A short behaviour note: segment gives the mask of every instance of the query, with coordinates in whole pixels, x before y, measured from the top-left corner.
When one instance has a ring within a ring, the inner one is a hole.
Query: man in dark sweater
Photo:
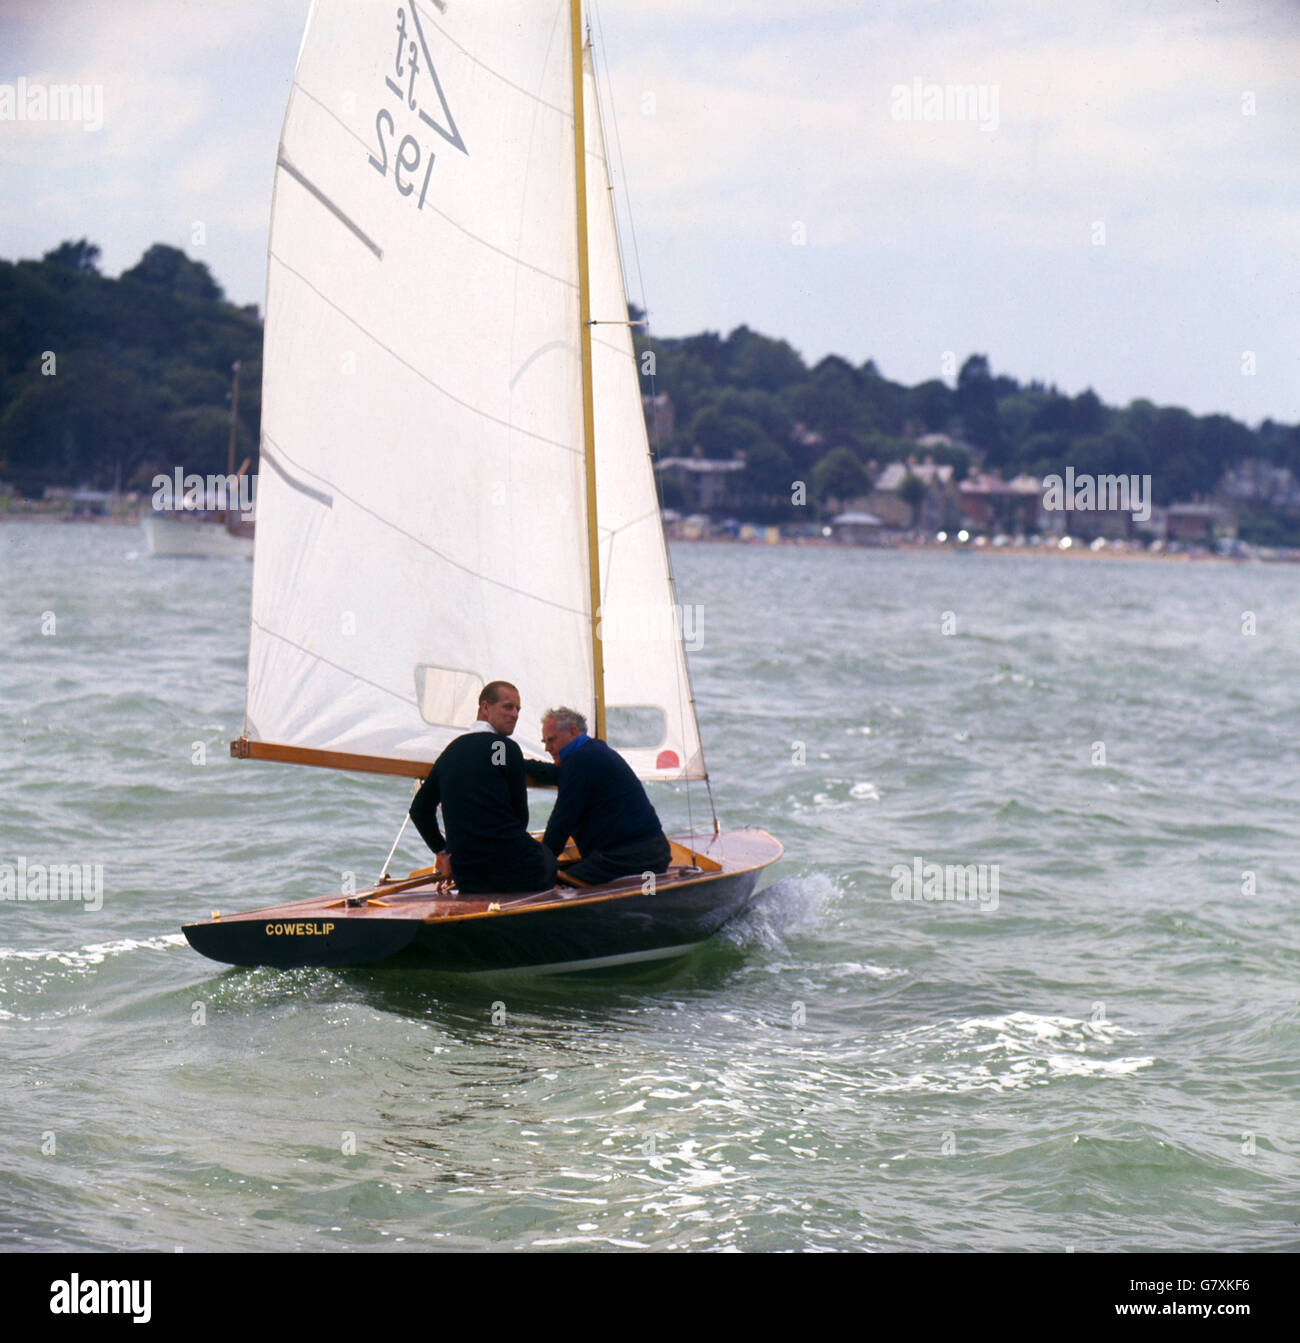
[[[507,682],[494,681],[483,687],[475,728],[451,741],[439,757],[410,807],[411,820],[435,854],[437,874],[454,876],[458,889],[465,894],[525,893],[550,889],[555,884],[555,856],[527,834],[528,808],[523,756],[519,746],[510,740],[520,712],[519,691]],[[446,840],[437,825],[436,810],[441,802]]]
[[[580,861],[564,865],[563,872],[587,884],[601,884],[623,876],[665,872],[671,863],[671,850],[657,815],[640,781],[623,758],[601,739],[588,736],[586,718],[571,709],[561,708],[548,711],[542,722],[543,742],[557,764],[553,766],[530,760],[525,762],[527,772],[535,783],[558,785],[557,799],[542,844],[552,854],[560,854],[571,836],[579,849]]]

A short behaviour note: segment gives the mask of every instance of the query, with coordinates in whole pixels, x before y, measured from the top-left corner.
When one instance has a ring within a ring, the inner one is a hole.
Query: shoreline
[[[47,524],[52,523],[75,523],[114,526],[139,526],[143,524],[143,516],[86,517],[72,514],[0,512],[0,523],[10,522]]]
[[[1095,551],[1082,544],[1062,551],[1055,545],[1002,547],[901,542],[882,545],[856,544],[816,538],[786,538],[773,542],[725,537],[692,538],[668,537],[670,543],[696,545],[729,545],[747,548],[795,547],[848,550],[877,554],[899,553],[954,556],[961,554],[988,556],[1158,562],[1193,563],[1209,562],[1234,565],[1254,563],[1300,563],[1300,555],[1222,555],[1207,551],[1158,551],[1107,548]]]
[[[1148,562],[1243,564],[1256,563],[1300,563],[1300,554],[1271,554],[1220,555],[1209,551],[1152,551],[1145,549],[1118,549],[1110,546],[1096,551],[1083,543],[1062,551],[1057,545],[1025,546],[959,545],[902,541],[880,545],[851,543],[816,537],[783,537],[773,542],[757,538],[669,536],[665,539],[674,544],[735,546],[749,548],[794,547],[849,550],[880,554],[898,553],[954,556],[960,554],[985,556],[1106,560],[1110,561],[1133,560]],[[0,512],[0,523],[39,524],[74,524],[115,527],[143,526],[144,515],[86,516],[48,512]]]

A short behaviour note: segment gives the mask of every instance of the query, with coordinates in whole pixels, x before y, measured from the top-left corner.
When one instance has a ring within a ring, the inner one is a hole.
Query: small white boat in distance
[[[154,480],[165,487],[155,495],[154,507],[143,523],[150,555],[165,557],[253,558],[254,516],[251,494],[246,493],[248,460],[236,472],[234,467],[237,429],[240,362],[232,364],[232,379],[228,476],[189,477],[177,466],[175,488],[163,477]]]
[[[254,523],[242,521],[239,515],[232,515],[228,521],[219,511],[199,510],[181,510],[173,512],[151,512],[144,520],[143,525],[150,555],[165,557],[203,557],[252,559],[254,548]]]

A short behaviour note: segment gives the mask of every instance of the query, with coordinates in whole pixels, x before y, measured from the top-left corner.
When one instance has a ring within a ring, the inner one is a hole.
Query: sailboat
[[[576,0],[529,0],[529,4],[415,0],[393,7],[315,0],[301,47],[278,152],[269,244],[258,514],[244,734],[230,746],[235,757],[424,779],[444,745],[471,728],[483,684],[504,677],[519,689],[524,710],[515,738],[528,758],[545,759],[536,722],[548,706],[576,707],[645,781],[705,781],[706,772],[650,458],[593,73]],[[412,964],[453,971],[520,969],[553,972],[681,956],[743,910],[782,845],[761,829],[721,832],[714,813],[711,832],[672,837],[673,863],[667,874],[491,898],[463,895],[425,869],[360,890],[209,918],[183,928],[196,950],[224,963],[278,967]]]
[[[232,365],[232,383],[227,475],[220,487],[213,486],[201,495],[197,485],[192,498],[180,479],[173,495],[174,509],[166,512],[155,510],[146,515],[143,525],[149,553],[154,556],[181,557],[253,558],[255,524],[251,517],[232,507],[229,493],[238,490],[249,464],[247,458],[236,473],[234,465],[238,419],[239,360]]]

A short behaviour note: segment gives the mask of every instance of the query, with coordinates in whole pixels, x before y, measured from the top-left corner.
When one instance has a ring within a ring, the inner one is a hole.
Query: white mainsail
[[[524,710],[515,736],[527,754],[542,754],[536,716],[559,703],[592,714],[595,698],[587,559],[569,1],[379,5],[316,0],[308,22],[283,128],[275,181],[269,252],[258,517],[245,739],[254,743],[425,765],[473,721],[481,684],[499,676],[519,686]],[[672,600],[630,337],[626,325],[594,327],[595,436],[602,598],[618,615],[603,641],[611,744],[620,747],[620,712],[654,729],[622,752],[642,777],[701,777],[704,768],[680,640],[663,636]],[[587,121],[592,314],[599,322],[627,319],[594,100]]]

